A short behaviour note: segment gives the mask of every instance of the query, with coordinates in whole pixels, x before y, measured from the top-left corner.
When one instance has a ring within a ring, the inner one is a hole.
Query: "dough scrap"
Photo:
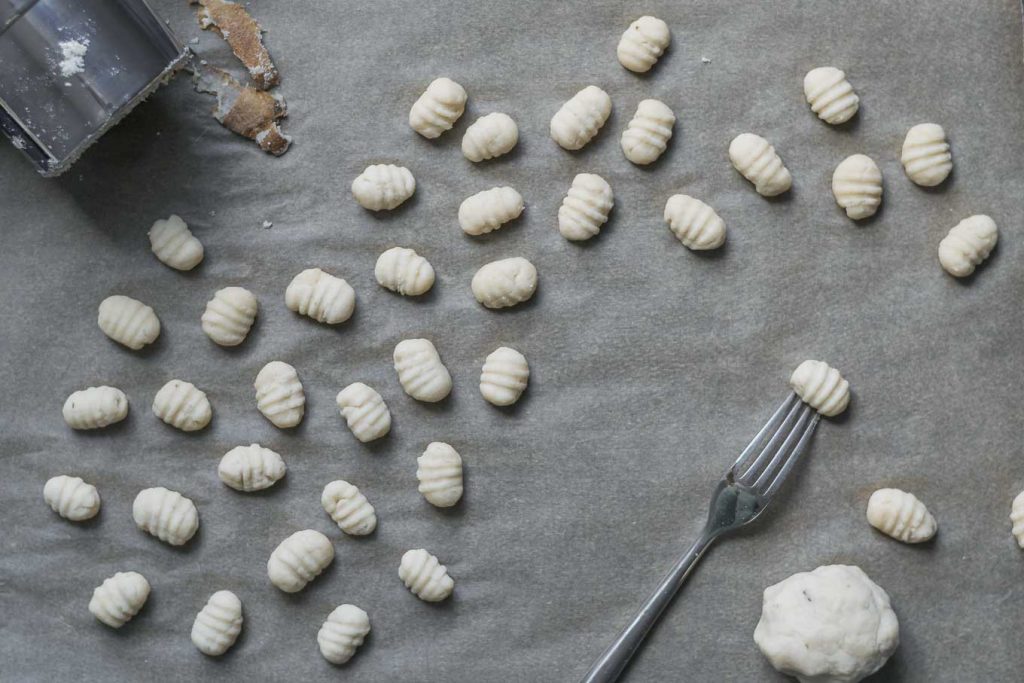
[[[292,139],[281,130],[278,121],[287,116],[287,104],[279,92],[271,93],[241,84],[226,72],[211,66],[200,66],[194,71],[193,84],[196,91],[214,95],[217,99],[217,104],[212,113],[215,119],[232,132],[252,140],[264,151],[275,156],[283,155],[289,149]]]

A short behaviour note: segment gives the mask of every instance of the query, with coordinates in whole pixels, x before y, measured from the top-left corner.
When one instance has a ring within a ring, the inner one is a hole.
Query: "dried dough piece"
[[[1017,541],[1019,547],[1024,549],[1024,490],[1014,498],[1011,504],[1011,512],[1010,517],[1012,524],[1012,533]]]
[[[289,148],[292,138],[281,131],[277,121],[287,116],[287,104],[281,95],[242,85],[223,70],[207,66],[201,66],[195,72],[193,83],[196,91],[215,95],[218,103],[212,113],[215,119],[231,131],[256,142],[262,150],[276,156],[283,155]]]
[[[355,293],[352,287],[342,278],[331,275],[318,268],[311,268],[303,271],[293,278],[286,289],[285,302],[289,310],[309,317],[321,323],[330,324],[337,324],[347,321],[355,310]]]
[[[280,82],[279,73],[262,41],[262,28],[242,6],[229,0],[191,0],[192,4],[202,5],[197,11],[198,22],[202,28],[215,30],[229,45],[234,53],[246,68],[255,84],[265,91]]]

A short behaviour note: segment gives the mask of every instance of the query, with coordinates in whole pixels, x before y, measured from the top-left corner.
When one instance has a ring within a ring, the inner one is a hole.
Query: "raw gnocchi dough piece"
[[[218,345],[230,347],[237,346],[245,340],[255,321],[258,311],[258,301],[252,293],[244,288],[231,286],[218,290],[207,304],[201,319],[201,326],[204,333]]]
[[[262,490],[270,487],[286,475],[287,467],[279,453],[256,444],[245,446],[239,446],[232,449],[223,456],[218,466],[218,476],[224,484],[238,491],[249,492]]]
[[[881,172],[876,163],[868,156],[861,154],[855,154],[842,161],[835,169],[832,180],[832,190],[837,204],[846,211],[847,216],[854,220],[864,219],[875,214],[881,202],[883,190]]]
[[[300,591],[323,571],[334,560],[334,549],[328,537],[318,531],[307,529],[292,534],[278,545],[272,553],[267,564],[268,577],[275,586],[286,593],[294,593]]]
[[[165,423],[186,432],[197,431],[207,426],[212,419],[212,408],[206,394],[191,383],[176,379],[168,382],[159,390],[154,399],[152,407],[153,413]]]
[[[427,259],[417,254],[414,250],[400,247],[394,247],[383,252],[379,257],[375,266],[375,276],[379,284],[389,290],[401,295],[414,296],[422,295],[431,289],[435,281],[435,271]]]
[[[337,524],[342,531],[349,535],[358,536],[368,535],[376,529],[377,519],[374,508],[357,487],[344,480],[335,480],[326,485],[322,492],[321,503],[324,509]]]
[[[924,123],[913,126],[908,132],[902,148],[901,161],[910,180],[920,186],[930,187],[939,185],[948,177],[953,168],[952,157],[944,129],[940,125],[932,123]]]
[[[394,366],[403,389],[409,396],[417,400],[431,403],[440,401],[448,396],[452,388],[452,380],[449,372],[443,363],[433,343],[425,339],[410,339],[401,341],[395,348],[393,355]]]
[[[331,275],[318,268],[311,268],[303,271],[293,278],[286,290],[285,297],[286,306],[292,311],[309,317],[321,323],[337,324],[347,321],[355,310],[355,293],[352,287],[342,278]]]
[[[1010,517],[1012,524],[1012,533],[1017,541],[1020,548],[1024,549],[1024,490],[1012,500]]]
[[[887,488],[876,490],[869,499],[866,514],[869,524],[883,533],[899,541],[912,544],[928,541],[935,535],[937,528],[936,520],[918,498],[912,494],[898,489]]]
[[[388,407],[379,393],[364,383],[357,382],[347,386],[337,394],[336,401],[341,415],[346,421],[349,429],[360,442],[366,443],[381,438],[389,433],[391,425],[391,416]]]
[[[412,196],[417,188],[413,174],[407,168],[389,164],[369,165],[352,183],[351,192],[358,203],[364,208],[372,211],[391,210],[396,208]]]
[[[429,602],[439,602],[450,596],[454,587],[454,581],[448,574],[446,566],[440,564],[438,558],[424,549],[414,549],[406,552],[402,557],[399,569],[399,576],[407,588],[420,599]]]
[[[504,186],[482,191],[467,198],[461,203],[458,214],[459,223],[465,233],[474,236],[485,234],[501,228],[504,224],[518,218],[524,209],[524,200],[520,193],[511,187]]]
[[[417,478],[419,482],[418,490],[431,505],[442,508],[454,506],[461,498],[463,493],[463,464],[460,454],[449,444],[442,442],[432,442],[427,447],[423,454],[417,458]]]
[[[478,162],[491,159],[506,154],[514,148],[518,141],[518,128],[514,120],[506,114],[495,112],[479,118],[466,129],[461,146],[464,156],[472,162]]]
[[[471,288],[478,302],[491,309],[509,307],[529,300],[536,291],[538,277],[536,268],[530,261],[521,257],[512,257],[488,263],[479,269],[472,279]]]
[[[188,271],[194,269],[204,258],[204,248],[200,241],[192,234],[184,220],[173,214],[167,219],[161,219],[154,222],[148,234],[153,254],[164,264],[174,269],[182,271]]]
[[[732,164],[747,180],[754,184],[757,192],[766,197],[774,197],[791,189],[792,178],[773,146],[760,136],[748,132],[735,137],[729,148],[729,155]]]
[[[693,250],[709,250],[721,247],[726,238],[725,224],[722,218],[708,205],[702,201],[684,194],[679,194],[671,196],[665,205],[664,218],[673,233],[682,244]]]
[[[488,355],[483,366],[479,385],[481,394],[490,403],[496,406],[508,406],[517,402],[527,387],[530,372],[528,363],[524,355],[515,349],[502,346]]]
[[[655,162],[664,152],[671,138],[676,117],[670,108],[659,100],[645,99],[639,103],[637,110],[622,135],[620,144],[626,158],[634,164],[645,165]]]
[[[178,546],[185,544],[193,537],[199,526],[198,511],[193,501],[179,493],[162,487],[143,489],[135,498],[132,508],[133,518],[138,528],[171,545]]]
[[[831,125],[842,124],[849,120],[857,113],[859,106],[859,98],[847,79],[843,71],[834,67],[819,67],[808,72],[804,79],[804,91],[808,103],[820,119]]]
[[[73,392],[65,401],[62,411],[66,423],[72,428],[78,430],[99,429],[124,420],[128,413],[129,403],[126,395],[119,389],[108,386],[99,386]]]
[[[143,575],[136,572],[118,572],[103,581],[101,585],[94,589],[88,608],[97,620],[115,629],[120,628],[134,617],[143,607],[150,593],[150,585]]]
[[[266,364],[257,375],[254,384],[258,409],[271,423],[280,428],[293,428],[302,421],[304,414],[305,396],[302,384],[294,367],[281,361],[273,361]]]
[[[451,129],[464,112],[468,97],[464,87],[445,76],[432,81],[413,105],[409,114],[409,125],[418,133],[427,139],[434,139]]]
[[[613,192],[609,184],[599,175],[587,173],[575,175],[571,186],[559,209],[558,216],[558,226],[561,235],[568,240],[579,241],[590,239],[599,233],[602,227],[607,221],[614,204]]]
[[[59,475],[48,480],[44,486],[44,499],[51,509],[65,519],[76,522],[90,519],[96,516],[100,509],[101,501],[96,487],[85,482],[80,478],[66,475]]]
[[[161,330],[160,322],[152,308],[135,299],[121,295],[114,295],[102,300],[98,310],[98,325],[105,335],[111,339],[133,350],[138,350],[156,340]]]
[[[241,631],[243,621],[241,600],[232,591],[222,590],[214,593],[195,618],[191,632],[191,641],[204,654],[211,656],[218,656],[223,654],[234,645]]]
[[[849,384],[836,369],[821,361],[807,360],[800,364],[792,374],[790,380],[790,385],[801,399],[823,415],[829,417],[838,415],[847,408],[850,396]]]
[[[963,220],[951,229],[947,235],[940,243],[938,251],[940,263],[947,272],[956,277],[965,277],[971,275],[979,264],[988,257],[998,241],[998,229],[993,219],[986,215],[974,215]]]
[[[590,85],[580,91],[561,106],[550,121],[550,136],[562,147],[567,150],[578,150],[592,140],[603,126],[610,115],[612,103],[608,94],[599,87]]]
[[[334,609],[329,615],[319,631],[317,637],[320,652],[327,661],[338,665],[343,664],[350,660],[371,630],[369,619],[367,613],[359,607],[349,604],[343,604]]]
[[[662,20],[652,16],[642,16],[631,24],[622,35],[617,48],[617,56],[621,65],[627,69],[636,73],[645,73],[651,69],[670,44],[671,36],[668,25]]]

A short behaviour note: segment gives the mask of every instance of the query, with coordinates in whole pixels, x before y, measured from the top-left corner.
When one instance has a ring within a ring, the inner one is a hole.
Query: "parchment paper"
[[[207,114],[213,103],[180,77],[132,114],[58,181],[40,179],[14,149],[0,149],[3,386],[0,476],[4,514],[0,583],[0,680],[117,680],[573,681],[580,677],[702,526],[712,485],[786,394],[788,373],[804,358],[826,359],[850,378],[855,397],[847,416],[822,423],[800,474],[756,527],[711,549],[628,672],[629,681],[781,681],[751,641],[765,586],[825,563],[856,563],[889,592],[901,622],[901,645],[878,681],[1012,681],[1020,677],[1024,559],[1009,532],[1009,502],[1024,485],[1021,439],[1022,300],[1021,239],[1024,137],[1020,11],[1018,2],[650,2],[249,3],[282,72],[294,148],[277,160],[223,129]],[[329,329],[286,310],[282,294],[291,277],[310,265],[344,276],[357,290],[358,312],[349,323]],[[268,584],[265,561],[281,539],[301,528],[319,529],[335,540],[336,562],[301,594],[287,596]],[[184,550],[168,547],[134,528],[129,507],[138,490],[158,484],[181,491],[200,508],[201,531]],[[917,493],[939,519],[939,537],[924,547],[903,546],[876,533],[863,520],[867,497],[882,485]],[[613,219],[596,240],[576,246],[558,235],[554,215],[574,175],[601,173],[616,191]],[[404,396],[390,362],[395,343],[419,335],[433,339],[456,381],[453,395],[437,407]],[[488,312],[473,300],[468,283],[479,265],[516,254],[536,262],[540,288],[531,303],[506,312]],[[591,82],[611,93],[615,112],[597,139],[578,154],[562,151],[548,138],[548,120],[564,100]],[[974,278],[958,282],[940,270],[935,249],[950,227],[971,213],[989,213],[1001,227],[1000,245]],[[796,179],[788,197],[766,202],[729,166],[726,150],[733,135],[757,131],[773,142]],[[273,358],[296,365],[309,397],[306,420],[292,433],[276,430],[255,409],[251,380]],[[856,151],[873,156],[885,175],[884,205],[876,219],[854,225],[834,203],[829,182],[836,163]],[[624,161],[617,138],[645,96],[663,99],[679,116],[671,149],[658,164],[641,170]],[[897,158],[908,127],[929,120],[946,126],[956,158],[953,177],[933,191],[907,181]],[[450,441],[466,460],[466,499],[449,513],[431,508],[416,491],[415,460],[430,440]],[[727,247],[706,256],[682,248],[661,220],[665,199],[680,191],[714,205],[729,227]],[[97,303],[115,292],[151,303],[164,325],[155,347],[135,354],[105,339],[95,325]],[[199,317],[216,288],[250,287],[262,304],[257,326],[241,348],[218,349],[200,331]],[[220,660],[205,658],[188,641],[193,616],[216,589],[233,589],[245,603],[245,626],[239,644]],[[407,127],[407,110],[430,80],[442,74],[460,81],[470,93],[469,109],[454,131],[431,143]],[[243,496],[216,478],[217,460],[231,447],[256,441],[284,454],[288,476],[267,493]],[[801,91],[805,71],[828,63],[844,68],[863,101],[854,123],[833,129],[811,114]],[[99,624],[86,610],[94,586],[121,569],[142,571],[154,588],[142,614],[118,632]],[[415,198],[397,211],[373,216],[354,203],[347,186],[368,163],[407,164],[419,181]],[[336,410],[334,394],[354,380],[380,389],[395,416],[392,435],[370,448],[355,442]],[[465,196],[501,183],[519,188],[528,206],[522,219],[485,238],[468,238],[457,227],[457,207]],[[124,388],[132,405],[125,424],[95,433],[72,433],[59,410],[69,392],[102,382]],[[518,348],[532,363],[530,387],[517,407],[501,411],[483,402],[476,387],[483,358],[500,344]],[[629,22],[645,12],[664,18],[673,29],[673,48],[649,76],[635,76],[617,65],[614,46]],[[355,658],[341,671],[319,657],[315,633],[333,607],[345,601],[367,609],[374,631]],[[411,246],[433,262],[439,282],[421,302],[398,297],[375,284],[372,267],[381,250]],[[170,378],[190,380],[208,392],[216,413],[210,428],[188,436],[152,416],[151,397]],[[322,485],[337,477],[358,484],[378,510],[380,529],[367,539],[345,538],[319,506]],[[145,234],[153,219],[182,214],[208,250],[202,267],[183,276],[154,260]],[[418,602],[396,578],[401,553],[418,546],[437,554],[457,581],[453,599],[439,606]],[[510,156],[474,166],[461,156],[459,142],[469,122],[494,110],[517,120],[522,140]],[[75,525],[57,518],[42,501],[43,482],[59,472],[81,476],[99,487],[104,507],[97,521]],[[155,2],[177,33],[215,64],[231,63],[219,38],[199,31],[185,1]]]

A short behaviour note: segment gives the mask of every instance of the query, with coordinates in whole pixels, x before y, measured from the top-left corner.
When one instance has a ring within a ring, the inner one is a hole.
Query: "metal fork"
[[[707,522],[699,538],[678,560],[629,624],[594,664],[583,679],[582,683],[612,683],[617,680],[628,662],[680,588],[699,559],[717,538],[751,522],[758,517],[773,499],[805,449],[821,417],[813,408],[803,403],[795,393],[791,393],[727,471],[713,493]]]

